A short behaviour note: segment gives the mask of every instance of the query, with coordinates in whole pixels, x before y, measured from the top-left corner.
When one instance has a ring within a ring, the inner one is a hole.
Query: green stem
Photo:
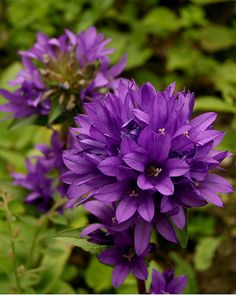
[[[32,263],[34,258],[34,254],[38,239],[41,229],[46,225],[51,215],[66,202],[66,199],[62,199],[61,201],[55,204],[54,205],[48,212],[39,219],[38,223],[38,227],[34,235],[31,246],[29,254],[27,260],[27,264],[26,262],[27,269],[30,269],[32,267]]]
[[[6,196],[2,195],[6,214],[7,223],[8,225],[8,229],[10,241],[11,250],[12,254],[12,258],[13,266],[16,282],[17,289],[17,293],[19,294],[21,293],[21,289],[20,280],[18,275],[16,259],[15,241],[13,237],[12,227],[11,224],[12,220],[12,216],[10,212],[8,207],[8,203],[6,197]]]

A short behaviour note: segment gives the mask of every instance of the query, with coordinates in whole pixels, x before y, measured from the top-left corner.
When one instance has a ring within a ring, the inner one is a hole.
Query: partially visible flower
[[[59,193],[61,197],[65,197],[67,189],[67,185],[63,183],[59,180],[59,175],[65,171],[65,167],[62,158],[62,152],[64,145],[59,139],[59,132],[53,132],[51,139],[51,146],[43,145],[39,145],[35,147],[42,152],[43,156],[37,156],[30,158],[26,159],[27,174],[15,173],[12,174],[14,180],[14,184],[26,188],[29,192],[26,198],[26,202],[32,204],[36,205],[40,211],[45,212],[49,210],[53,206],[54,202],[54,197],[55,193]]]
[[[152,280],[150,289],[149,294],[181,294],[183,291],[187,283],[187,277],[184,275],[174,277],[174,271],[172,270],[166,270],[163,274],[158,271],[154,269],[153,268],[152,275]]]
[[[20,51],[24,68],[9,85],[18,86],[17,90],[10,92],[6,90],[1,90],[0,94],[4,96],[9,102],[1,106],[0,109],[5,112],[12,112],[15,118],[24,118],[34,114],[43,115],[48,115],[53,113],[54,119],[67,112],[78,113],[82,107],[82,103],[86,100],[94,99],[99,96],[102,89],[106,89],[113,86],[115,79],[123,71],[126,61],[125,55],[115,66],[110,67],[108,55],[115,50],[105,47],[111,39],[104,39],[103,34],[98,34],[95,27],[91,27],[86,31],[76,34],[68,30],[58,38],[50,38],[42,33],[38,34],[37,41],[33,47],[27,51]]]
[[[101,262],[110,265],[114,265],[112,276],[112,283],[115,288],[119,287],[131,271],[138,279],[142,280],[146,280],[148,275],[147,267],[145,263],[145,258],[150,250],[148,246],[139,256],[135,251],[130,233],[128,231],[124,231],[114,235],[114,247],[107,249],[100,254],[98,258]]]
[[[43,166],[40,162],[33,164],[28,158],[26,161],[27,174],[26,175],[18,173],[13,173],[12,175],[14,179],[14,184],[22,187],[28,190],[29,192],[25,200],[27,203],[36,205],[38,207],[39,211],[46,212],[51,208],[54,203],[53,198],[54,189],[53,188],[53,180],[47,176],[47,172]]]

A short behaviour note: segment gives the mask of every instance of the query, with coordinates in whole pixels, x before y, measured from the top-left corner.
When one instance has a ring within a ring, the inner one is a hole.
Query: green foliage
[[[93,257],[90,262],[86,271],[85,278],[85,280],[88,286],[93,289],[96,293],[100,293],[110,289],[112,287],[111,283],[112,279],[112,268],[100,263],[96,258],[97,257]]]
[[[83,250],[91,253],[92,254],[99,254],[102,250],[106,249],[106,246],[100,245],[94,243],[88,242],[85,238],[81,238],[80,235],[83,229],[84,228],[77,228],[79,229],[75,229],[65,230],[56,234],[56,239],[72,244],[74,246],[82,248]]]
[[[184,293],[189,294],[194,294],[198,293],[198,287],[197,282],[196,275],[190,263],[180,255],[174,252],[171,253],[171,258],[172,258],[176,265],[175,271],[176,269],[176,274],[185,274],[188,278],[188,282],[186,287],[184,291]]]
[[[194,259],[194,263],[197,270],[202,271],[207,270],[212,264],[215,253],[215,252],[219,246],[222,240],[220,237],[205,237],[199,241],[199,244],[197,245],[195,254]]]

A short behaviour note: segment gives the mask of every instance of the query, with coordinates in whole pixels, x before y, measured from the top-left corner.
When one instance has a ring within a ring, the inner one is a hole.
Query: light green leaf
[[[40,267],[44,268],[41,274],[40,280],[36,287],[36,290],[38,294],[52,293],[51,292],[56,284],[57,285],[59,279],[63,271],[66,262],[69,257],[71,250],[71,248],[67,246],[67,248],[64,244],[57,241],[57,242],[53,244],[52,248],[54,248],[57,253],[57,255],[53,256],[49,254],[44,256]]]
[[[236,109],[235,107],[230,105],[219,98],[214,96],[201,96],[197,98],[195,105],[195,111],[214,111],[219,112],[236,113]]]
[[[171,252],[170,256],[174,261],[176,265],[175,269],[176,275],[186,275],[188,279],[187,285],[184,291],[185,294],[194,294],[198,293],[198,287],[197,282],[196,275],[190,263],[186,260],[179,254],[174,252]]]
[[[112,268],[103,264],[102,264],[98,261],[96,257],[93,257],[90,261],[88,268],[86,269],[85,280],[88,286],[93,289],[95,293],[100,293],[112,287]]]
[[[153,9],[147,14],[146,14],[141,23],[142,28],[147,31],[151,33],[155,33],[160,34],[165,36],[167,32],[172,32],[178,30],[180,24],[179,20],[173,11],[165,7],[158,7],[154,9]]]
[[[14,62],[9,66],[7,67],[1,76],[0,81],[0,88],[11,89],[13,89],[13,87],[10,87],[8,84],[9,81],[14,79],[15,77],[19,72],[22,68],[22,64],[19,62]]]
[[[222,240],[220,237],[207,237],[200,240],[198,245],[197,245],[194,258],[194,262],[196,269],[200,271],[204,271],[211,267],[215,253],[215,252],[219,246]]]
[[[212,52],[213,52],[229,48],[236,44],[236,33],[232,30],[230,28],[218,25],[209,25],[199,31],[199,38],[201,46],[207,51]]]
[[[93,243],[92,243],[86,240],[86,238],[81,238],[80,235],[84,227],[82,228],[65,230],[60,232],[56,234],[55,238],[58,240],[72,244],[74,246],[80,247],[81,248],[85,251],[89,252],[93,254],[98,254],[102,251],[108,247],[104,245],[100,245]]]

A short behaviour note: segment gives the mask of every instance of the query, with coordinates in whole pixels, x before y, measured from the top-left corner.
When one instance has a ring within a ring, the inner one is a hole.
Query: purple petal
[[[131,217],[133,216],[137,209],[138,205],[137,206],[137,201],[131,197],[125,197],[125,198],[121,200],[117,207],[116,212],[116,216],[118,223],[119,223],[123,222],[127,220]]]
[[[179,210],[177,214],[172,216],[171,217],[171,218],[174,223],[178,228],[183,229],[185,225],[186,221],[186,218],[185,213],[183,208],[179,206]]]
[[[166,177],[155,184],[155,188],[162,194],[168,196],[168,195],[172,195],[174,192],[174,185],[172,181],[169,177]]]
[[[127,186],[125,182],[117,182],[115,183],[109,184],[102,187],[95,192],[94,197],[99,200],[107,202],[113,202],[119,200],[124,193],[125,193]]]
[[[99,261],[105,264],[111,265],[115,265],[117,262],[118,257],[117,259],[118,254],[116,249],[114,248],[111,248],[107,249],[101,253],[98,257]]]
[[[162,274],[156,270],[154,269],[152,272],[152,279],[151,288],[150,288],[152,293],[159,294],[160,294],[166,291],[166,283],[164,278]]]
[[[108,219],[109,221],[114,215],[113,210],[109,207],[101,202],[96,200],[92,200],[94,201],[90,201],[84,204],[84,208],[88,211],[93,214],[98,218],[102,220],[102,221],[106,223]]]
[[[182,275],[183,276],[178,276],[175,278],[168,284],[166,292],[170,293],[171,294],[179,294],[183,293],[183,291],[186,285],[188,280],[186,276]]]
[[[147,267],[145,263],[144,258],[137,258],[132,267],[132,271],[135,277],[141,280],[146,280],[148,275]]]
[[[153,218],[154,214],[154,204],[152,195],[148,194],[146,196],[142,196],[142,198],[140,206],[139,205],[138,211],[141,217],[148,222],[151,222]]]
[[[130,269],[127,265],[119,264],[118,265],[117,264],[113,270],[112,275],[112,285],[116,288],[120,286],[126,278],[128,275],[130,271]]]
[[[145,251],[149,244],[153,227],[152,224],[141,219],[140,219],[135,223],[134,238],[134,245],[137,255],[140,255]]]
[[[98,169],[106,175],[111,176],[116,176],[119,171],[118,172],[118,168],[121,164],[122,166],[123,161],[118,157],[109,157],[104,160],[98,165]]]
[[[169,172],[169,176],[174,177],[180,176],[185,174],[189,169],[189,168],[188,164],[184,161],[179,159],[170,159],[165,162],[165,166],[168,170]]]
[[[146,155],[142,153],[134,152],[135,153],[130,153],[125,155],[123,158],[123,159],[127,165],[136,170],[142,172],[146,169],[145,168],[147,161],[147,157]]]
[[[96,223],[92,224],[88,226],[82,231],[80,235],[82,239],[84,236],[87,236],[91,233],[97,230],[98,229],[102,228],[103,226],[103,225],[99,223]]]
[[[155,224],[156,226],[157,231],[166,239],[171,242],[176,243],[177,243],[177,238],[174,230],[172,226],[166,217],[162,215],[158,215],[157,219]]]
[[[140,174],[142,175],[139,175],[137,180],[137,184],[139,187],[140,188],[144,190],[151,189],[155,188],[154,187],[150,180],[145,174]]]

